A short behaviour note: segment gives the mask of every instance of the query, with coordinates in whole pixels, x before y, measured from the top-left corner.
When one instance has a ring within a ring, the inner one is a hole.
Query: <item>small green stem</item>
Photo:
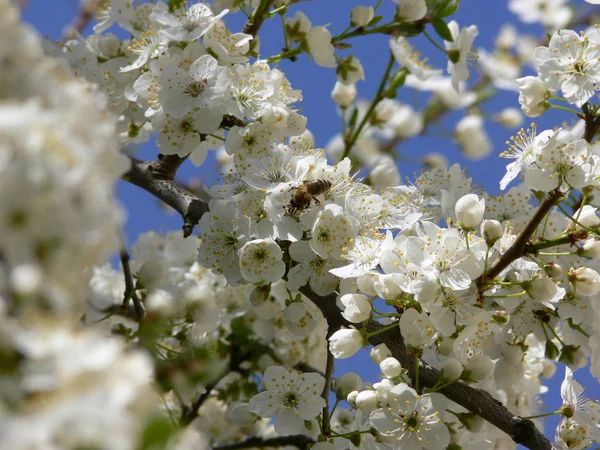
[[[513,294],[501,295],[485,295],[486,298],[509,298],[520,297],[526,294],[526,291],[521,291],[523,292]]]
[[[428,31],[423,30],[423,33],[426,38],[437,48],[443,52],[443,53],[448,54],[448,51],[444,48],[439,45],[427,32]]]
[[[415,364],[415,389],[419,394],[419,359],[415,354],[414,358]]]
[[[545,256],[565,256],[574,255],[577,253],[573,252],[541,252],[538,254]]]
[[[560,414],[560,412],[558,411],[552,411],[554,412],[544,413],[532,416],[522,417],[522,419],[527,420],[551,416],[553,415]]]
[[[353,131],[351,138],[347,142],[343,153],[340,159],[341,161],[348,156],[352,148],[358,139],[362,131],[375,109],[377,105],[382,99],[382,95],[387,81],[390,75],[395,59],[391,53],[388,64],[372,102],[356,130]]]
[[[578,116],[582,113],[580,112],[570,108],[559,105],[554,104],[550,103],[550,107],[554,109],[562,110],[567,112],[572,113]]]
[[[299,46],[292,49],[288,50],[277,55],[272,56],[266,59],[268,64],[272,64],[281,61],[282,59],[286,59],[299,54],[303,51],[301,47]]]
[[[376,331],[369,333],[366,334],[367,338],[371,338],[372,337],[386,332],[399,326],[398,322],[393,323],[393,324]]]

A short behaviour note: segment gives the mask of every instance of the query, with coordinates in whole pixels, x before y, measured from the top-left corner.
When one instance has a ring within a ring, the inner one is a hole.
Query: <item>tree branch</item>
[[[513,414],[487,392],[470,386],[464,383],[457,382],[438,391],[451,400],[483,418],[507,434],[517,443],[534,450],[550,450],[554,448],[551,442],[541,433],[537,429],[532,421],[523,419]],[[392,354],[408,372],[409,377],[414,382],[416,377],[414,360],[413,356],[408,354],[403,338],[398,327],[384,333],[378,334],[369,338],[369,342],[374,346],[383,343],[389,348]],[[348,327],[352,325],[344,319],[336,303],[336,298],[335,294],[323,297],[316,295],[307,284],[301,288],[300,292],[310,299],[322,312],[330,327]],[[434,387],[440,378],[439,371],[420,360],[419,375],[419,382],[422,387]],[[369,320],[367,324],[367,332],[371,333],[381,330],[385,326],[374,320]]]
[[[123,176],[123,179],[147,191],[180,213],[184,221],[183,230],[184,237],[188,237],[192,234],[194,227],[199,221],[203,214],[208,211],[208,204],[194,195],[174,181],[168,179],[164,179],[164,174],[161,172],[156,173],[154,168],[157,162],[151,162],[139,160],[131,157],[131,170]]]
[[[256,447],[276,447],[292,445],[302,450],[307,449],[309,444],[315,443],[313,439],[305,435],[289,435],[272,438],[266,438],[254,437],[241,442],[214,447],[212,450],[235,450]]]
[[[93,17],[97,10],[101,7],[103,0],[84,0],[81,4],[77,17],[73,21],[67,28],[64,34],[64,40],[66,41],[70,39],[76,38],[77,35],[83,31]]]
[[[521,232],[513,243],[507,250],[494,264],[487,273],[483,276],[483,286],[488,281],[492,280],[514,261],[524,255],[527,246],[533,234],[539,225],[556,203],[564,194],[557,189],[548,193],[529,222]]]
[[[129,300],[132,300],[136,313],[137,318],[140,323],[145,319],[145,309],[136,292],[129,262],[131,260],[124,241],[123,236],[121,236],[121,240],[120,259],[122,264],[125,283],[125,287],[123,304],[123,308],[127,311],[129,304]]]
[[[254,12],[243,27],[242,32],[254,36],[256,36],[266,17],[271,7],[275,0],[261,0],[259,4],[256,8]]]

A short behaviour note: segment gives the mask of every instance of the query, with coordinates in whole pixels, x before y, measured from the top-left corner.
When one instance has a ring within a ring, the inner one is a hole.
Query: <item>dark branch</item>
[[[265,438],[254,437],[238,443],[231,444],[214,447],[212,450],[235,450],[256,447],[278,447],[291,445],[303,450],[307,449],[309,444],[315,443],[313,439],[305,435],[289,435],[287,436],[283,436],[264,439]]]
[[[67,29],[64,34],[64,38],[65,40],[76,38],[76,36],[84,30],[102,4],[104,0],[88,0],[80,2],[82,6],[79,10],[77,16],[72,23]]]
[[[448,398],[472,412],[480,416],[506,433],[517,443],[534,450],[553,450],[553,444],[541,433],[537,429],[532,421],[523,419],[514,415],[488,393],[459,382],[457,382],[438,391]],[[369,338],[369,342],[374,346],[384,343],[390,350],[393,356],[401,363],[402,367],[407,368],[410,379],[415,382],[416,376],[413,356],[408,354],[403,338],[398,327]],[[308,285],[301,288],[300,292],[310,299],[322,312],[331,327],[349,327],[353,325],[345,320],[336,304],[336,298],[335,293],[326,297],[317,296]],[[440,378],[439,371],[420,360],[419,371],[419,384],[423,387],[434,387]],[[369,320],[366,331],[370,333],[381,329],[385,326],[374,320]]]
[[[529,222],[506,252],[501,256],[484,276],[484,283],[495,278],[507,267],[514,261],[524,255],[528,244],[534,232],[542,221],[550,211],[553,206],[562,198],[563,194],[559,190],[555,190],[548,193]]]
[[[130,171],[122,177],[123,179],[147,191],[162,201],[176,210],[182,217],[184,221],[183,229],[185,238],[192,234],[194,227],[199,221],[203,214],[208,211],[208,204],[172,180],[164,179],[159,171],[158,177],[153,167],[156,162],[149,162],[131,158],[132,165]]]
[[[123,238],[121,237],[120,259],[122,264],[125,282],[125,287],[123,304],[123,308],[127,310],[129,306],[129,301],[132,300],[136,313],[137,318],[140,323],[145,319],[145,309],[136,292],[129,262],[130,260],[130,256],[128,252]]]
[[[269,12],[269,10],[274,2],[274,0],[261,0],[259,4],[256,8],[254,12],[243,27],[242,32],[254,36],[256,36],[266,17]]]

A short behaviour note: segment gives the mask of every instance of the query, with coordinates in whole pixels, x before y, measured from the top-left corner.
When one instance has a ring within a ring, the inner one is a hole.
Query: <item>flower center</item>
[[[254,250],[253,255],[254,259],[259,262],[262,262],[266,260],[268,256],[268,253],[266,249],[262,248],[257,248],[259,249]]]
[[[298,404],[298,401],[295,393],[291,392],[287,393],[283,402],[283,405],[287,408],[296,408]]]
[[[208,79],[204,78],[203,79],[190,83],[185,90],[184,93],[191,96],[195,98],[199,96],[204,91],[208,84]]]

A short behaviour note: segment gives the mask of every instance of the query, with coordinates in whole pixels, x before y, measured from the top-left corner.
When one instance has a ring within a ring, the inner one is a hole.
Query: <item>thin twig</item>
[[[142,322],[145,317],[145,309],[141,301],[138,296],[133,282],[133,278],[130,265],[130,257],[123,237],[121,234],[121,239],[120,258],[123,269],[125,283],[125,287],[123,305],[123,309],[128,310],[129,302],[132,299],[138,322]]]
[[[307,449],[310,444],[314,443],[314,440],[305,435],[290,435],[286,436],[282,436],[273,438],[267,438],[253,437],[241,442],[213,447],[212,450],[236,450],[254,447],[273,447],[294,446],[301,450]]]
[[[330,393],[334,368],[334,364],[335,360],[332,353],[331,353],[328,348],[327,353],[326,367],[325,374],[325,383],[324,388],[322,393],[322,397],[325,401],[325,405],[323,408],[323,412],[322,431],[325,436],[329,436],[330,426],[329,396]],[[329,338],[329,332],[328,335]]]
[[[267,16],[271,7],[275,0],[261,0],[257,7],[252,15],[243,27],[242,32],[253,36],[257,35],[259,30]]]
[[[105,1],[103,0],[84,0],[81,4],[78,14],[70,25],[69,25],[64,33],[64,40],[66,41],[74,38],[84,30],[95,14]]]

